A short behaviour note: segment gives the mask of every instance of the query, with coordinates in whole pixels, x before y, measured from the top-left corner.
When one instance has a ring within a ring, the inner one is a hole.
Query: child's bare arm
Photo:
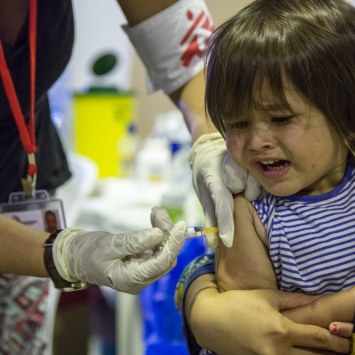
[[[315,325],[328,328],[330,323],[335,321],[346,322],[353,322],[355,311],[355,286],[346,291],[341,291],[331,295],[322,296],[313,302],[307,305],[283,311],[282,314],[291,320],[297,323]]]
[[[266,231],[259,218],[254,207],[251,204],[241,193],[234,198],[234,214],[235,230],[233,246],[227,249],[221,242],[217,251],[216,270],[217,279],[220,292],[234,289],[277,289],[277,281],[271,261],[269,257]]]

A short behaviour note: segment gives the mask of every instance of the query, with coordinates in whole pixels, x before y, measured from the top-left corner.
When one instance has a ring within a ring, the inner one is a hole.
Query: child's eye
[[[284,125],[288,124],[291,120],[293,116],[281,116],[279,117],[272,117],[272,122],[277,124],[280,125]]]
[[[228,128],[231,129],[246,129],[248,127],[249,123],[248,121],[239,121],[237,122],[229,123]]]

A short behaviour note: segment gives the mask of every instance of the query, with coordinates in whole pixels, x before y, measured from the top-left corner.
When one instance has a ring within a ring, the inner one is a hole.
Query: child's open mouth
[[[271,160],[269,161],[260,161],[256,163],[257,166],[262,175],[268,179],[276,179],[280,178],[289,171],[290,165],[291,167],[291,162],[286,160]]]
[[[268,161],[260,162],[261,164],[262,169],[263,169],[267,171],[283,170],[284,169],[290,165],[290,162],[285,160],[277,160],[273,161]]]

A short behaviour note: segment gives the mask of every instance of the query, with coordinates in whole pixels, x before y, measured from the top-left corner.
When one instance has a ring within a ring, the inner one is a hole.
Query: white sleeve
[[[171,93],[182,86],[204,68],[204,51],[207,40],[215,28],[212,19],[205,3],[203,0],[180,0],[164,10],[133,27],[123,26],[124,29],[146,68],[148,76],[147,89],[149,94],[161,89],[167,94]]]

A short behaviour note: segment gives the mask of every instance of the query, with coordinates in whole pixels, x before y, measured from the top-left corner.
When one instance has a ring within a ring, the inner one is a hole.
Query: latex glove
[[[193,185],[204,210],[205,218],[205,227],[209,228],[218,226],[220,232],[206,235],[206,242],[210,248],[216,248],[218,245],[218,234],[227,248],[233,245],[234,227],[233,215],[234,207],[232,195],[245,190],[244,194],[248,200],[254,200],[258,198],[261,192],[261,186],[252,175],[235,163],[227,151],[225,141],[218,132],[210,134],[203,135],[194,143],[189,157],[189,161],[192,171]]]
[[[63,230],[58,236],[53,246],[53,257],[55,265],[60,275],[66,280],[87,282],[103,286],[107,286],[120,291],[132,294],[137,294],[147,286],[165,275],[176,265],[177,257],[184,243],[187,229],[185,222],[179,222],[172,229],[167,241],[162,249],[156,250],[156,247],[162,242],[163,233],[160,229],[155,228],[123,234],[113,234],[105,232],[86,232],[79,229],[71,228]]]
[[[174,225],[166,209],[164,209],[157,207],[153,207],[152,210],[150,217],[151,223],[153,227],[156,227],[160,229],[172,230],[174,227]]]

